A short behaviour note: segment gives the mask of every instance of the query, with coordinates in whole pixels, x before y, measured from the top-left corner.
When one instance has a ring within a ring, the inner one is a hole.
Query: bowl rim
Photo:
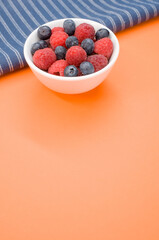
[[[92,77],[96,77],[106,71],[110,69],[117,59],[119,54],[120,47],[119,46],[119,42],[116,36],[108,27],[104,25],[99,22],[94,21],[89,19],[81,18],[60,18],[62,19],[58,19],[51,21],[47,22],[39,26],[29,34],[24,44],[24,46],[23,50],[25,59],[30,68],[35,72],[36,72],[39,74],[51,79],[65,81],[81,81]],[[36,33],[38,28],[41,26],[49,24],[52,24],[53,22],[64,21],[67,19],[71,19],[77,21],[79,20],[88,23],[88,22],[93,25],[93,23],[97,23],[101,25],[101,28],[104,28],[108,30],[113,37],[115,41],[115,44],[116,52],[113,58],[108,64],[107,66],[98,71],[88,75],[72,77],[60,76],[54,75],[44,71],[44,70],[39,69],[31,60],[29,56],[28,49],[28,43],[31,37]]]

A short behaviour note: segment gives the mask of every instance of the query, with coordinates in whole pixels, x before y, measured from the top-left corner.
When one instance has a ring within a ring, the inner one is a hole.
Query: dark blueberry
[[[31,54],[34,55],[34,54],[37,50],[42,49],[42,48],[39,42],[37,42],[33,44],[31,48]]]
[[[96,33],[96,40],[102,39],[102,38],[110,36],[109,35],[109,31],[107,29],[103,28],[99,29]]]
[[[42,48],[47,48],[48,46],[47,42],[43,40],[38,41],[40,44]]]
[[[41,40],[39,41],[34,43],[31,48],[31,53],[33,56],[35,52],[40,49],[47,48],[48,46],[46,42],[47,41]]]
[[[75,22],[73,20],[69,19],[68,19],[64,21],[63,26],[64,30],[69,36],[74,34],[75,30]]]
[[[74,65],[71,65],[67,66],[64,70],[64,76],[70,77],[74,77],[78,75],[78,70]]]
[[[46,26],[42,26],[40,27],[39,27],[38,31],[38,35],[39,39],[44,40],[48,39],[48,37],[49,39],[51,35],[51,31],[50,27]]]
[[[67,38],[65,43],[67,48],[69,48],[73,46],[78,46],[78,40],[75,36],[71,36]]]
[[[57,57],[57,60],[64,59],[65,59],[65,55],[67,50],[66,49],[65,47],[61,46],[57,46],[55,49],[55,53]]]
[[[81,44],[81,47],[85,50],[88,55],[89,55],[93,52],[94,48],[94,43],[92,39],[88,38],[87,38],[83,40]]]
[[[80,64],[80,69],[83,75],[87,75],[93,73],[94,72],[94,68],[92,64],[89,62],[85,61]]]

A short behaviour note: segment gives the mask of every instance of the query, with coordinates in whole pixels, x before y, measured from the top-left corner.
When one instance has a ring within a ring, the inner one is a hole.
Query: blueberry
[[[109,31],[107,29],[103,28],[99,29],[96,33],[96,40],[102,39],[102,38],[110,36],[109,35]]]
[[[55,49],[55,53],[57,57],[57,60],[64,59],[65,59],[65,55],[67,50],[66,49],[65,47],[61,46],[57,46]]]
[[[42,26],[38,28],[38,35],[39,39],[44,40],[48,39],[49,37],[50,39],[51,33],[51,28],[47,26]]]
[[[39,41],[34,43],[31,48],[31,53],[33,56],[35,52],[40,49],[47,48],[48,46],[46,42],[47,41],[41,40]]]
[[[78,75],[78,70],[74,65],[71,65],[67,66],[64,70],[64,76],[70,77],[74,77]]]
[[[92,64],[89,62],[85,61],[80,64],[80,69],[83,75],[87,75],[93,73],[94,72],[94,68]]]
[[[73,46],[78,46],[78,40],[75,36],[71,36],[67,38],[65,43],[67,48],[69,48]]]
[[[63,26],[64,30],[69,36],[74,34],[75,30],[75,22],[73,20],[69,19],[68,19],[64,21]]]
[[[40,44],[42,48],[47,48],[48,46],[47,42],[43,40],[38,41]]]
[[[93,52],[94,48],[94,43],[92,39],[88,38],[87,38],[83,40],[81,44],[81,47],[85,50],[88,55],[89,55]]]

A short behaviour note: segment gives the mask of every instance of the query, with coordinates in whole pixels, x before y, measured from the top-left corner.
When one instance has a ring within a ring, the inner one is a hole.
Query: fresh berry
[[[103,28],[99,29],[96,33],[96,40],[98,40],[109,36],[109,31],[107,30],[108,29]]]
[[[74,34],[75,30],[75,22],[73,20],[69,19],[68,19],[64,21],[63,26],[65,32],[70,36]]]
[[[94,41],[92,39],[88,38],[87,38],[83,40],[81,44],[81,47],[86,51],[87,55],[93,54],[92,53],[94,49]]]
[[[57,57],[58,60],[63,59],[65,59],[66,51],[67,51],[65,47],[61,46],[57,46],[55,49],[55,53]]]
[[[48,73],[56,75],[64,76],[64,70],[68,65],[67,61],[65,60],[59,60],[55,61],[50,67],[49,66]]]
[[[75,36],[71,36],[67,38],[65,43],[67,48],[69,48],[73,46],[78,46],[79,42],[78,44],[78,40]]]
[[[42,26],[38,28],[38,35],[39,39],[44,40],[48,39],[48,37],[49,39],[51,35],[51,31],[50,27],[46,26]]]
[[[89,61],[85,61],[80,64],[80,69],[83,75],[87,75],[90,74],[94,72],[94,68],[92,64],[93,63],[87,62]]]
[[[94,67],[96,73],[98,71],[105,67],[108,63],[108,59],[103,55],[99,54],[95,54],[95,55],[88,56],[87,59],[88,62],[92,63],[92,64]]]
[[[33,56],[33,63],[39,68],[46,71],[51,74],[70,77],[81,76],[93,73],[98,71],[107,66],[109,60],[113,52],[113,44],[110,38],[108,38],[110,33],[107,29],[103,28],[99,29],[95,34],[95,28],[91,25],[86,23],[79,24],[76,28],[75,23],[72,19],[66,19],[63,23],[63,27],[55,27],[51,29],[45,25],[38,28],[37,34],[40,40],[31,46],[31,53]]]
[[[55,32],[60,31],[64,32],[64,28],[60,27],[55,27],[51,30],[52,34]]]
[[[70,77],[74,77],[78,75],[78,71],[77,67],[74,66],[74,65],[70,65],[66,67],[64,71],[64,76]]]
[[[34,54],[37,50],[42,49],[42,48],[39,42],[36,42],[32,45],[31,50],[31,54],[34,55]]]
[[[79,46],[73,46],[67,50],[66,55],[66,59],[69,65],[75,65],[77,67],[84,61],[86,60],[87,56],[87,55],[84,49]]]
[[[66,47],[65,42],[68,37],[68,34],[64,32],[60,31],[56,31],[58,32],[54,32],[51,36],[50,39],[50,43],[53,49],[54,49],[58,46],[61,46]]]
[[[42,48],[47,48],[48,46],[47,42],[43,40],[40,40],[39,42]]]
[[[47,70],[51,65],[53,63],[56,61],[56,56],[53,50],[49,48],[43,48],[45,49],[41,49],[37,50],[33,56],[33,63],[39,68],[43,70]]]
[[[98,54],[102,54],[103,55],[109,59],[112,54],[113,50],[113,44],[110,38],[103,38],[95,42],[94,52]]]
[[[43,40],[41,40],[39,41],[34,43],[31,48],[31,53],[33,56],[35,52],[40,49],[47,48],[48,46],[47,42]]]
[[[80,67],[76,68],[78,69],[78,76],[82,76],[83,75],[80,69]]]
[[[95,31],[93,26],[89,24],[85,23],[84,23],[80,24],[80,25],[76,27],[75,34],[74,34],[77,38],[80,44],[84,39],[89,38],[93,40],[95,36]]]

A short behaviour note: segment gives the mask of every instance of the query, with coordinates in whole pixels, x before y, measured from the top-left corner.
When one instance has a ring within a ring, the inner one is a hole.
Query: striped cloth
[[[0,75],[22,68],[27,65],[26,64],[23,53],[23,46],[27,37],[34,29],[48,21],[64,18],[75,17],[86,18],[97,21],[109,27],[113,32],[117,32],[145,21],[159,15],[159,0],[88,0],[48,0],[0,0]]]

